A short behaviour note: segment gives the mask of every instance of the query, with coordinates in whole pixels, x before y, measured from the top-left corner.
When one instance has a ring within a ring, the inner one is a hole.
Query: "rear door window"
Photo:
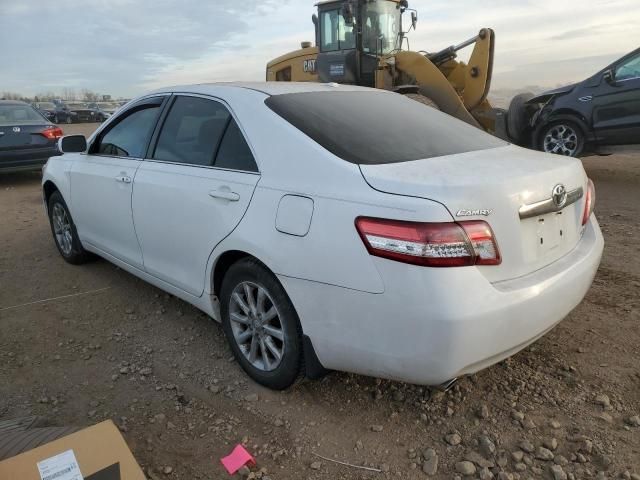
[[[258,170],[254,157],[237,123],[232,119],[226,131],[218,152],[216,157],[215,166],[221,168],[244,171],[257,172]]]
[[[362,90],[358,91],[335,91],[294,93],[271,96],[265,101],[266,105],[283,118],[333,154],[349,162],[357,164],[388,164],[500,147],[508,144],[477,128],[414,100],[395,93]]]
[[[217,101],[197,97],[179,96],[175,101],[164,123],[152,159],[197,166],[204,166],[255,172],[257,168],[251,151],[238,125],[225,105]]]
[[[165,121],[154,152],[152,158],[157,160],[201,166],[212,166],[222,138],[231,120],[231,115],[224,105],[215,101],[197,97],[179,96],[175,100]]]

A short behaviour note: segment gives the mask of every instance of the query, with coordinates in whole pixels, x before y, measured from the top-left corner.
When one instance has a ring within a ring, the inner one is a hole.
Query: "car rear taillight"
[[[60,138],[64,135],[63,130],[59,127],[49,127],[44,130],[40,133],[48,139],[53,140],[55,140]]]
[[[493,233],[489,225],[483,221],[474,221],[442,223],[424,223],[364,217],[360,217],[356,219],[356,227],[368,251],[372,255],[415,265],[434,267],[450,267],[480,265],[500,265],[501,257]]]
[[[588,179],[586,198],[584,210],[582,220],[582,226],[586,225],[590,217],[594,210],[595,204],[595,188],[593,183],[591,179]]]

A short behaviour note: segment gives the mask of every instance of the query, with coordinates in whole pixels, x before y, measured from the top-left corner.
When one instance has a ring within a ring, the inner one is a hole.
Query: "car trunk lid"
[[[41,133],[51,126],[43,124],[41,125],[22,125],[0,126],[0,151],[15,150],[44,147],[52,145],[56,142],[48,139]]]
[[[372,188],[387,193],[424,198],[444,204],[456,221],[480,219],[487,221],[493,229],[502,258],[502,265],[478,267],[492,283],[516,278],[540,269],[565,255],[575,247],[582,234],[582,216],[585,196],[557,211],[521,218],[520,211],[522,207],[550,199],[555,186],[563,185],[568,192],[581,189],[586,192],[587,177],[579,160],[560,156],[544,154],[509,145],[504,147],[407,162],[375,165],[360,165],[362,175]]]

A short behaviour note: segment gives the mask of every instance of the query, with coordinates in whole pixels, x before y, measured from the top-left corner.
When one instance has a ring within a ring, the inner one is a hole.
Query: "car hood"
[[[538,103],[545,102],[553,96],[558,95],[565,94],[571,92],[579,84],[576,83],[550,90],[544,92],[530,99],[527,103]]]

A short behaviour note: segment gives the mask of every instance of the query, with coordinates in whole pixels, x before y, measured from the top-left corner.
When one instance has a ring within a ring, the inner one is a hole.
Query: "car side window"
[[[640,54],[627,61],[616,69],[615,78],[617,81],[634,79],[636,78],[640,78]]]
[[[225,133],[219,148],[214,166],[221,168],[245,171],[254,172],[259,172],[252,153],[236,121],[232,119]]]
[[[155,126],[160,110],[160,104],[146,104],[125,113],[122,119],[116,119],[116,123],[110,126],[109,129],[102,133],[97,141],[92,148],[90,153],[100,155],[140,158],[144,157],[149,140]]]
[[[184,96],[177,96],[163,125],[152,159],[199,166],[212,166],[223,136],[232,118],[229,112],[224,105],[216,101],[196,97]]]

